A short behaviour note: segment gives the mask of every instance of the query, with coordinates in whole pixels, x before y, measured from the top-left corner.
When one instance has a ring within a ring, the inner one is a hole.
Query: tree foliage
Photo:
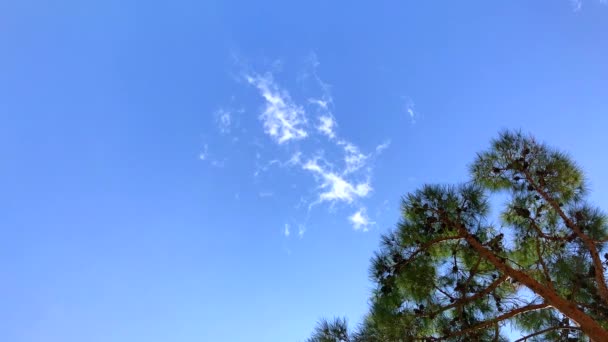
[[[402,217],[396,228],[382,237],[381,246],[372,259],[370,273],[375,286],[370,302],[370,311],[357,329],[349,332],[345,320],[322,321],[309,341],[506,341],[505,327],[514,327],[524,334],[520,341],[608,341],[608,289],[606,281],[606,262],[605,243],[608,239],[606,215],[585,200],[587,192],[582,171],[568,156],[518,132],[503,132],[491,145],[490,149],[479,154],[470,168],[472,180],[460,186],[427,185],[402,198],[401,213]],[[492,222],[490,211],[492,195],[505,194],[508,200],[502,205],[498,224]]]

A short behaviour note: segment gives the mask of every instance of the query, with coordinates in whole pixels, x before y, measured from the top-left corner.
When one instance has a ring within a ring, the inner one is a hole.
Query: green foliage
[[[322,320],[318,323],[312,336],[312,337],[308,339],[308,342],[346,342],[350,341],[346,320],[341,318],[334,318],[334,321]]]
[[[582,171],[568,156],[518,132],[503,132],[491,145],[490,149],[479,154],[470,168],[472,180],[461,186],[426,185],[402,198],[401,219],[396,228],[382,236],[380,248],[371,261],[370,276],[376,287],[372,294],[370,311],[362,324],[349,335],[345,320],[321,321],[310,341],[504,341],[503,328],[510,323],[529,336],[529,340],[568,341],[587,340],[586,333],[608,337],[608,291],[605,280],[605,267],[608,257],[603,244],[608,238],[607,218],[603,212],[585,202],[586,189]],[[507,194],[509,199],[502,211],[498,225],[489,219],[490,196],[498,192]],[[591,333],[590,324],[600,328]]]

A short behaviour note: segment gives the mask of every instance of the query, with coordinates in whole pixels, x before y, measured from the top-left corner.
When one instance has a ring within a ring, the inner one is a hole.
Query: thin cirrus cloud
[[[333,99],[329,91],[331,87],[319,79],[315,68],[320,64],[315,60],[313,67],[314,78],[308,78],[316,81],[323,94],[317,98],[308,98],[302,106],[294,100],[288,91],[277,84],[271,73],[262,74],[250,73],[244,75],[244,80],[256,89],[263,101],[261,112],[258,117],[262,124],[264,133],[275,143],[283,149],[292,151],[291,158],[283,162],[276,158],[266,162],[261,162],[259,153],[256,159],[255,177],[273,167],[278,167],[284,171],[299,169],[312,176],[317,185],[304,193],[315,197],[307,199],[309,215],[312,207],[318,204],[326,203],[333,207],[338,204],[358,208],[355,214],[346,217],[356,230],[366,231],[371,222],[362,203],[372,192],[371,178],[373,155],[378,155],[390,145],[388,141],[376,147],[374,152],[366,154],[356,145],[338,135],[338,123],[332,112],[333,106]],[[217,115],[218,127],[222,133],[229,132],[231,121],[230,113],[226,111],[218,111]],[[322,143],[322,151],[329,150],[330,158],[317,150],[313,153],[311,147]],[[305,225],[300,224],[297,233],[302,238],[306,230]],[[283,233],[286,237],[290,235],[290,225],[285,225]],[[308,139],[314,134],[323,139]],[[305,187],[297,186],[299,192]],[[305,207],[298,204],[298,208]]]
[[[199,159],[205,161],[208,157],[208,144],[204,144],[203,146],[203,150],[199,155]]]
[[[326,169],[319,164],[317,159],[313,159],[306,162],[302,167],[303,169],[311,172],[320,178],[320,184],[319,188],[322,190],[319,195],[318,202],[344,202],[349,204],[353,202],[354,200],[365,197],[373,190],[369,182],[363,182],[356,184],[350,182],[338,174]]]
[[[570,2],[574,12],[576,12],[581,11],[581,10],[583,6],[583,0],[570,0]],[[608,4],[608,0],[598,0],[599,3],[604,5]]]
[[[388,140],[383,143],[377,146],[375,150],[376,150],[376,154],[380,154],[386,149],[390,146],[391,142],[392,141]]]
[[[218,127],[219,130],[221,134],[229,134],[231,130],[232,120],[232,114],[230,111],[223,108],[221,108],[217,110],[215,114]]]
[[[366,163],[366,161],[369,156],[361,153],[358,147],[351,143],[345,140],[336,140],[337,135],[335,131],[337,124],[335,118],[331,114],[327,105],[328,101],[326,100],[309,100],[312,102],[320,106],[325,111],[319,118],[319,122],[317,129],[321,134],[326,136],[331,141],[335,141],[335,144],[342,147],[344,151],[344,157],[345,167],[344,174],[348,174],[356,171],[363,167]],[[324,94],[324,98],[329,98],[331,103],[331,98],[328,94]]]
[[[411,99],[407,97],[403,97],[405,104],[405,106],[404,104],[406,114],[408,115],[412,123],[416,123],[416,119],[418,115],[418,114],[415,108],[415,104],[412,99]]]
[[[328,111],[319,117],[319,123],[316,128],[321,134],[326,136],[330,141],[334,141],[336,145],[341,146],[344,151],[344,157],[345,167],[344,174],[348,174],[358,170],[365,165],[366,161],[369,156],[361,153],[358,147],[348,141],[342,140],[336,140],[337,135],[336,135],[335,130],[337,125],[335,119]],[[327,101],[317,100],[313,103],[319,103],[323,104],[322,109],[328,110]],[[386,146],[381,149],[387,148]]]
[[[328,115],[323,115],[319,117],[319,125],[317,126],[317,130],[331,139],[335,138],[335,131],[334,133],[335,122],[334,118]]]
[[[211,154],[209,151],[209,145],[204,143],[203,147],[203,151],[199,153],[199,158],[201,161],[205,161],[209,163],[212,167],[220,168],[225,166],[225,160],[219,160],[212,158]]]
[[[368,217],[366,212],[366,208],[360,208],[360,209],[350,216],[349,219],[352,224],[354,229],[356,230],[360,230],[367,231],[369,226],[375,224],[375,222],[370,221],[369,217]]]
[[[306,227],[302,224],[299,224],[298,229],[298,236],[300,239],[303,238],[304,235],[306,231]]]
[[[306,226],[302,224],[299,224],[298,227],[298,232],[297,232],[299,240],[300,239],[302,239],[306,231]],[[283,235],[287,238],[289,238],[291,234],[291,226],[289,223],[285,223],[287,224],[284,224]]]
[[[278,88],[274,82],[270,73],[263,76],[246,76],[247,81],[258,89],[261,95],[265,100],[265,108],[260,116],[260,120],[262,120],[265,132],[274,139],[277,143],[282,144],[292,140],[298,140],[306,138],[308,134],[304,127],[307,122],[303,107],[296,105],[287,92]]]
[[[345,166],[344,174],[349,174],[354,172],[360,169],[367,164],[366,163],[369,156],[364,154],[360,152],[359,148],[351,143],[344,141],[339,141],[338,144],[343,146],[345,154],[344,158]]]

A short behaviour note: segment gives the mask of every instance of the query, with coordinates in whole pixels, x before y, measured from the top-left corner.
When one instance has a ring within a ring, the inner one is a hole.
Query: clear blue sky
[[[594,201],[608,209],[608,133],[608,6],[597,0],[407,2],[255,1],[43,1],[21,0],[0,2],[0,341],[15,342],[86,342],[303,341],[321,316],[346,315],[354,325],[367,309],[369,260],[381,234],[396,223],[400,196],[427,182],[451,183],[466,180],[468,163],[503,128],[520,128],[570,152],[587,171]]]

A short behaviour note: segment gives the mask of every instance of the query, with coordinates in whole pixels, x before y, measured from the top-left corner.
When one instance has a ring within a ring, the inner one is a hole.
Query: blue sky
[[[456,183],[467,179],[467,165],[501,128],[522,129],[571,153],[587,171],[594,202],[608,208],[608,161],[605,157],[608,98],[608,6],[599,0],[430,2],[424,1],[359,3],[262,1],[44,1],[20,0],[0,3],[0,186],[0,294],[0,340],[17,342],[124,341],[303,341],[321,316],[346,315],[354,325],[366,311],[369,291],[368,261],[378,244],[378,236],[397,223],[400,196],[425,183]]]

